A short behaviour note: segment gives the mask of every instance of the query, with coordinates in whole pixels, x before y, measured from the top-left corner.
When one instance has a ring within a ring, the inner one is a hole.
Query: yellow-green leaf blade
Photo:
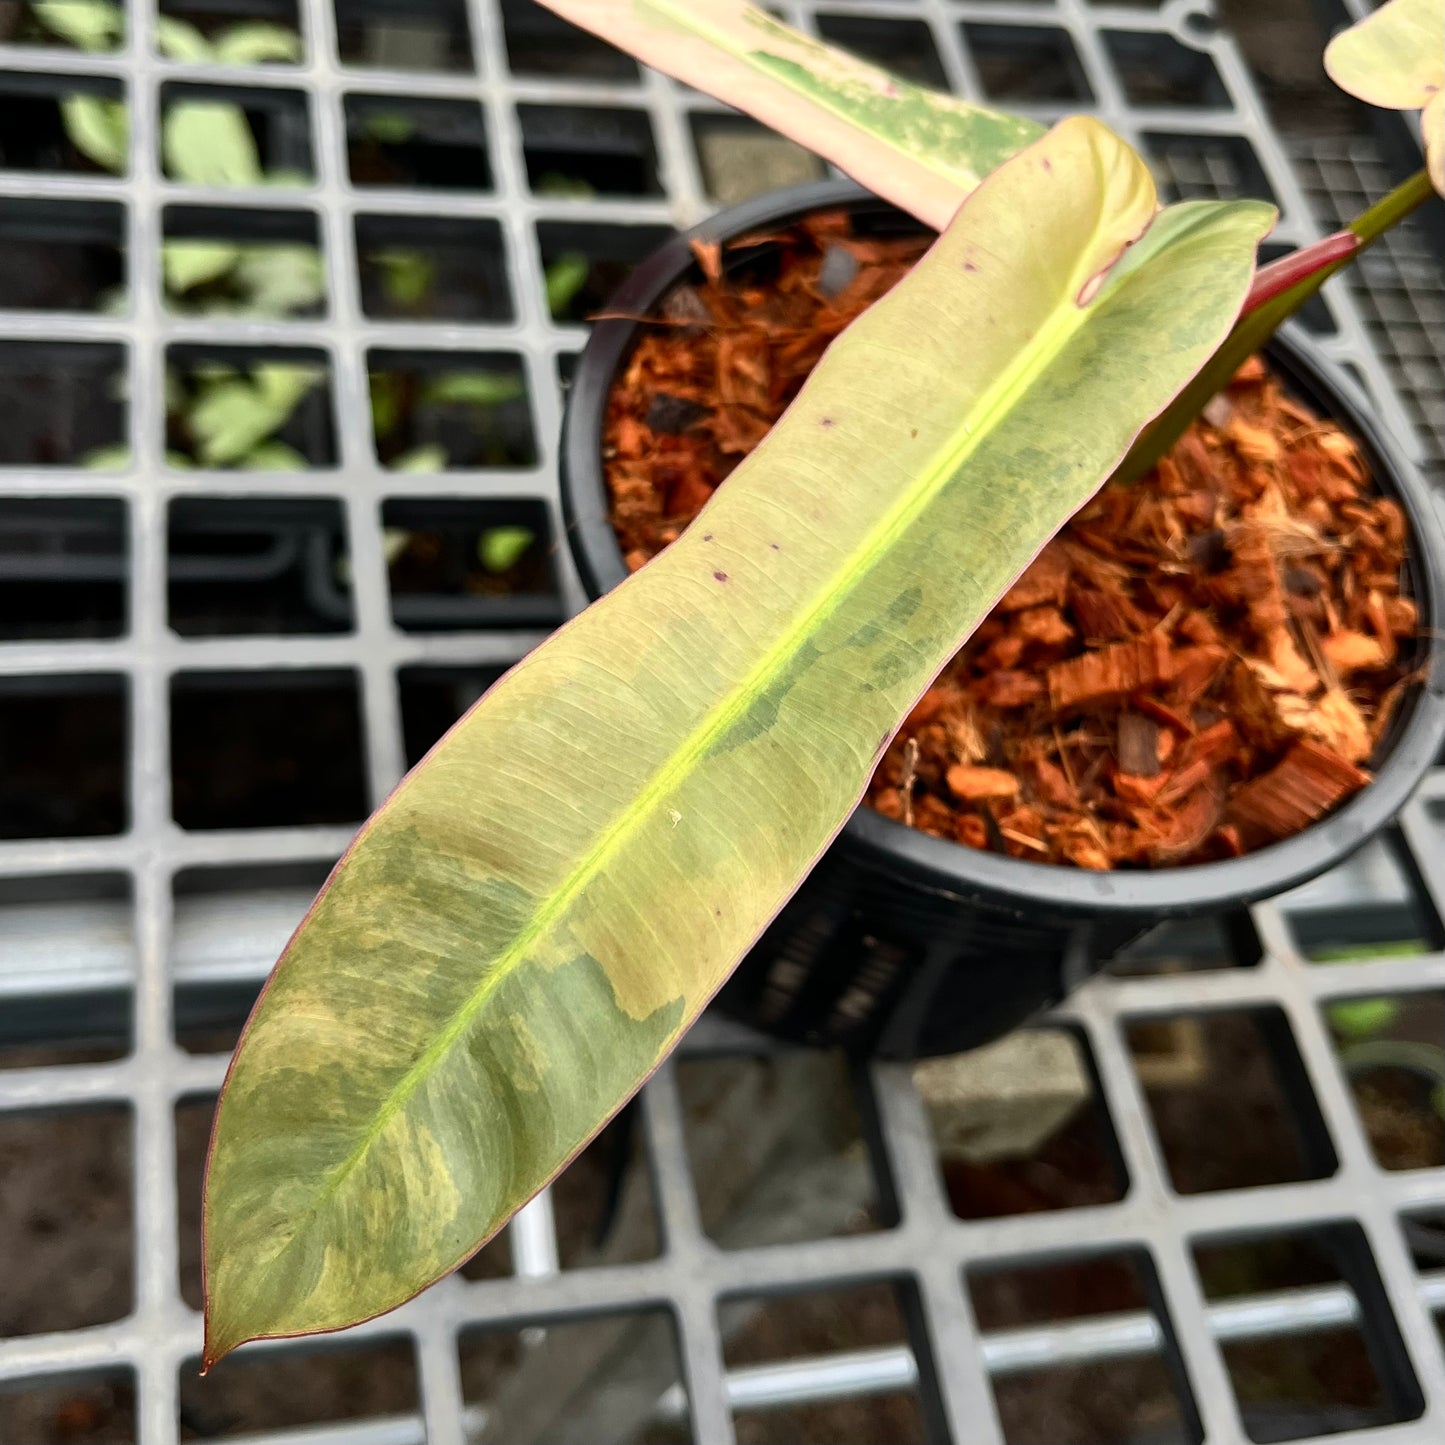
[[[243,1039],[219,1108],[207,1193],[208,1359],[251,1337],[338,1328],[392,1307],[460,1262],[566,1162],[652,1070],[798,882],[857,801],[879,752],[917,695],[1038,548],[1103,481],[1136,434],[1219,343],[1248,288],[1256,245],[1274,213],[1258,203],[1177,207],[1150,228],[1156,200],[1143,162],[1096,121],[1069,120],[982,185],[916,271],[835,342],[788,414],[669,552],[534,651],[453,730],[365,828],[285,953]]]
[[[1445,4],[1440,0],[1391,0],[1331,41],[1325,52],[1325,68],[1336,84],[1357,98],[1384,108],[1421,111],[1421,125],[1427,164],[1435,190],[1445,195]]]
[[[898,78],[841,50],[797,32],[747,0],[542,0],[549,8],[649,64],[744,111],[827,158],[870,189],[940,230],[980,179],[1044,131],[1036,122],[985,108]]]

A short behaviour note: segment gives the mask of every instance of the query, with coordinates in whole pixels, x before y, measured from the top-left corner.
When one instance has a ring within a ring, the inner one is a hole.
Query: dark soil
[[[725,1362],[729,1368],[909,1342],[899,1287],[885,1282],[851,1288],[724,1303],[720,1313]],[[774,1410],[736,1413],[735,1424],[738,1445],[794,1445],[803,1439],[821,1445],[859,1445],[863,1442],[887,1442],[891,1445],[925,1445],[929,1439],[919,1395],[901,1391],[867,1398]]]
[[[912,711],[874,777],[868,800],[881,812],[940,837],[1025,859],[1098,869],[1186,864],[1234,856],[1300,831],[1367,783],[1373,758],[1410,674],[1417,609],[1401,591],[1407,534],[1400,505],[1376,494],[1354,441],[1286,395],[1257,359],[1247,364],[1155,470],[1137,484],[1109,481],[1005,595]],[[640,338],[609,404],[604,445],[614,527],[631,570],[670,544],[785,409],[830,340],[910,268],[926,238],[858,233],[846,213],[825,213],[782,233],[736,242],[728,270],[716,248],[698,247],[700,277],[672,291]]]
[[[0,1116],[0,1178],[6,1181],[0,1205],[0,1338],[79,1328],[114,1321],[128,1314],[132,1305],[132,1128],[127,1111],[114,1108],[39,1115]]]
[[[127,781],[128,703],[119,679],[92,676],[81,678],[11,679],[0,696],[0,838],[83,837],[123,832],[128,818]]]
[[[1233,1011],[1191,1016],[1184,1025],[1197,1031],[1203,1053],[1198,1078],[1146,1085],[1145,1093],[1173,1189],[1184,1195],[1227,1189],[1261,1187],[1328,1176],[1336,1166],[1284,1017],[1274,1009],[1254,1012]],[[1149,1023],[1130,1025],[1128,1039],[1137,1059]]]

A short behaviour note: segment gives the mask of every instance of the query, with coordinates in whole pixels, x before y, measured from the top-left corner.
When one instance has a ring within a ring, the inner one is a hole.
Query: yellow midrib
[[[602,867],[619,840],[639,829],[714,741],[742,717],[760,689],[813,631],[815,623],[861,582],[877,556],[887,550],[950,481],[1008,410],[1058,355],[1089,313],[1066,299],[984,394],[912,488],[890,509],[854,551],[837,581],[818,595],[812,606],[785,631],[732,693],[716,705],[645,785],[635,805],[617,817],[564,883],[544,900],[531,922],[495,962],[482,981],[389,1093],[354,1149],[333,1167],[308,1212],[319,1211],[364,1157],[421,1082],[469,1026],[496,988],[525,958],[532,945],[561,916]]]

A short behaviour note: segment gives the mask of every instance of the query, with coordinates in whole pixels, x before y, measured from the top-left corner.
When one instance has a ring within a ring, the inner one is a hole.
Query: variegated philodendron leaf
[[[1388,109],[1419,110],[1427,164],[1435,190],[1445,195],[1445,0],[1391,0],[1331,41],[1325,52],[1325,67],[1336,84],[1362,101]]]
[[[800,34],[747,0],[542,0],[549,8],[657,68],[744,111],[829,160],[864,185],[939,230],[981,178],[1044,131],[1036,122],[994,111],[898,78],[837,48]]]
[[[1144,162],[1097,121],[1072,118],[992,174],[914,271],[831,346],[793,406],[677,543],[533,652],[464,717],[364,827],[286,949],[245,1031],[218,1107],[205,1197],[208,1361],[251,1338],[337,1329],[392,1308],[466,1259],[571,1158],[652,1072],[801,880],[857,802],[881,752],[916,698],[1033,555],[1107,477],[1137,433],[1218,346],[1244,298],[1273,210],[1256,202],[1184,204],[1160,213]]]

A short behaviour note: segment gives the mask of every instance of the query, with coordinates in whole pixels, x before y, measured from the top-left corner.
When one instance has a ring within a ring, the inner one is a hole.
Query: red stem
[[[1348,260],[1366,244],[1352,230],[1343,230],[1283,256],[1257,270],[1254,281],[1240,313],[1246,315],[1325,267]]]

